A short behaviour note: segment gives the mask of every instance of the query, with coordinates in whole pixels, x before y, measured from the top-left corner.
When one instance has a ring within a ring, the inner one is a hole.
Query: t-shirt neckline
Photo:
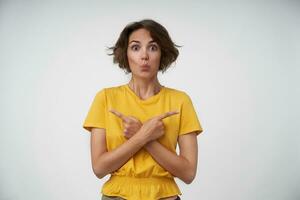
[[[150,103],[156,102],[163,93],[165,90],[165,86],[163,86],[161,87],[159,92],[156,94],[144,100],[139,97],[129,86],[130,85],[126,84],[124,85],[127,91],[129,91],[129,92],[135,99],[141,103],[147,104]]]

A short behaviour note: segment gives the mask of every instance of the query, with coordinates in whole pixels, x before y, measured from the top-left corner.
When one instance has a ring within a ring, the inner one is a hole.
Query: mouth
[[[141,67],[150,67],[150,65],[148,64],[142,64]]]
[[[142,64],[144,65],[141,65],[141,70],[144,71],[148,71],[150,69],[150,65],[146,64]]]

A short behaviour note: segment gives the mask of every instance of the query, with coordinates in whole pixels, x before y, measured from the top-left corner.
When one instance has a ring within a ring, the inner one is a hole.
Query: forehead
[[[138,29],[132,32],[129,37],[129,42],[130,42],[134,40],[135,41],[146,42],[153,41],[153,37],[152,39],[150,32],[147,29],[141,28],[142,29]]]

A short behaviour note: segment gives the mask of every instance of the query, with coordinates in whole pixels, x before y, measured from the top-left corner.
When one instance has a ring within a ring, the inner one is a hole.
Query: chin
[[[134,76],[139,77],[145,79],[150,79],[154,77],[157,73],[151,72],[140,72],[136,74],[134,74]]]

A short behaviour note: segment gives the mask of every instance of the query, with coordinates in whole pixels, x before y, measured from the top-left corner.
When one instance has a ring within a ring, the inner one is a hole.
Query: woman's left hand
[[[123,114],[113,109],[111,109],[110,112],[114,114],[118,117],[122,119],[123,123],[124,131],[123,130],[124,135],[127,139],[131,138],[142,126],[143,125],[140,120],[132,116],[126,116]]]

